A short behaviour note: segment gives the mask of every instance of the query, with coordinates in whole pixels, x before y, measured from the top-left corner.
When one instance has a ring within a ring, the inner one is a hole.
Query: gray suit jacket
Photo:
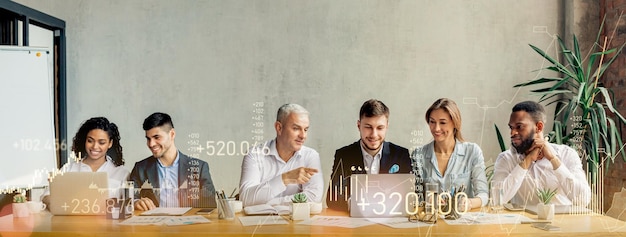
[[[216,207],[215,196],[215,189],[210,175],[208,163],[204,161],[195,158],[191,158],[184,154],[178,151],[179,156],[178,187],[178,198],[180,207]],[[158,172],[158,163],[157,158],[151,156],[136,163],[128,179],[134,182],[135,188],[138,189],[147,181],[151,184],[153,188],[160,188],[160,182]],[[137,194],[136,192],[135,198],[150,197],[158,207],[158,195],[154,193],[154,190],[144,189]]]

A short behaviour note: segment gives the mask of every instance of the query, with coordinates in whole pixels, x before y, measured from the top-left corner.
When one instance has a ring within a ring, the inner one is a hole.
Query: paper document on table
[[[206,223],[210,223],[210,220],[198,215],[194,215],[192,216],[134,216],[119,223],[119,225],[130,225],[134,226],[137,225],[165,225],[169,226],[180,225],[185,225]]]
[[[128,219],[127,219],[122,222],[118,223],[120,225],[162,225],[164,222],[168,217],[166,216],[134,216]]]
[[[176,216],[168,217],[164,222],[165,225],[169,226],[182,225],[199,224],[206,223],[210,223],[211,221],[202,216],[198,215],[193,215],[191,216]]]
[[[394,217],[390,218],[367,218],[367,220],[371,222],[380,224],[385,225],[392,228],[415,228],[431,226],[432,224],[417,221],[415,222],[410,222],[407,217]]]
[[[356,228],[376,224],[368,221],[364,218],[354,218],[339,216],[315,216],[307,220],[302,221],[297,224],[311,225],[320,226],[331,226],[347,228]]]
[[[156,216],[181,216],[191,209],[191,207],[188,207],[170,208],[159,207],[154,209],[143,212],[139,215],[145,216],[149,215]]]
[[[449,225],[457,225],[480,224],[519,224],[523,222],[532,222],[532,219],[522,215],[518,214],[513,214],[507,213],[497,214],[478,212],[467,212],[469,213],[462,214],[460,218],[456,220],[443,219]]]
[[[289,223],[285,218],[287,217],[283,217],[274,215],[269,215],[271,216],[242,216],[238,217],[240,222],[244,226],[251,226],[270,225],[276,225],[289,224]]]

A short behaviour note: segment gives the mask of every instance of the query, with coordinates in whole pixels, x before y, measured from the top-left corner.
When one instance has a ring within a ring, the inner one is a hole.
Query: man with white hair
[[[309,126],[309,112],[301,106],[296,104],[285,104],[279,108],[274,126],[277,134],[276,138],[250,149],[243,159],[240,183],[240,198],[244,206],[249,206],[262,204],[277,205],[289,203],[295,193],[304,193],[310,202],[321,202],[323,189],[323,179],[319,154],[313,149],[303,145],[306,139]]]

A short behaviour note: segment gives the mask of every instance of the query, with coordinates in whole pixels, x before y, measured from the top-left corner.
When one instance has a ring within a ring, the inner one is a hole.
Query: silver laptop
[[[414,203],[417,196],[415,194],[415,174],[354,174],[350,176],[350,217],[366,217],[370,218],[402,216],[408,216],[407,209],[412,210],[412,203]]]
[[[106,207],[106,199],[109,197],[107,172],[65,172],[54,177],[50,182],[50,212],[54,215],[105,215]]]

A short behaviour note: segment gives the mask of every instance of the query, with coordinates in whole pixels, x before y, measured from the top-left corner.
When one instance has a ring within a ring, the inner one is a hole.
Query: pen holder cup
[[[218,214],[218,219],[223,219],[230,220],[234,219],[235,213],[234,215],[234,211],[229,203],[230,201],[234,201],[234,199],[226,199],[218,197],[216,198],[217,202]]]

